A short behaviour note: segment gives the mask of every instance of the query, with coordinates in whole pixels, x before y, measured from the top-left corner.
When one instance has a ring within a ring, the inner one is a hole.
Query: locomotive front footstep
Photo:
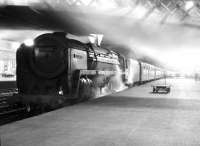
[[[163,84],[165,85],[152,85],[153,91],[153,93],[169,93],[171,89],[171,85]]]

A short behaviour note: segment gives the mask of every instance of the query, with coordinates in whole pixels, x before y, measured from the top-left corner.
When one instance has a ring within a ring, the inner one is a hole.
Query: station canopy
[[[135,19],[142,19],[142,20],[146,19],[156,21],[160,23],[172,23],[191,26],[194,27],[199,27],[200,23],[200,0],[108,0],[52,0],[2,0],[0,3],[3,6],[7,5],[24,6],[31,6],[32,10],[36,12],[39,7],[43,9],[47,8],[48,9],[53,9],[56,11],[75,11],[81,13],[87,14],[94,13],[105,14],[109,16],[116,16],[127,17]]]

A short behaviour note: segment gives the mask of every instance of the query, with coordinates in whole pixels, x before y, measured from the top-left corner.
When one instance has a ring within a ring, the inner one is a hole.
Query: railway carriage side
[[[126,60],[126,80],[125,84],[129,86],[132,86],[139,83],[140,81],[140,63],[136,60],[130,58]]]

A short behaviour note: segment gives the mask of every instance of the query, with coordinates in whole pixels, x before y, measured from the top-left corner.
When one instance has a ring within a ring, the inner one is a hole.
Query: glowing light
[[[34,44],[33,40],[32,39],[28,39],[24,41],[24,44],[27,46],[33,46]]]
[[[191,9],[194,5],[194,2],[192,1],[187,1],[185,4],[185,9],[187,10]]]
[[[11,44],[11,48],[15,50],[17,50],[19,48],[20,44],[19,42],[14,42]]]
[[[59,95],[63,95],[63,91],[61,89],[58,93]]]
[[[195,69],[200,67],[200,63],[199,65],[200,60],[199,55],[200,55],[200,51],[196,50],[184,50],[180,52],[181,51],[179,51],[171,53],[163,53],[165,54],[160,56],[163,61],[164,58],[166,65],[167,65],[175,68],[179,70],[182,74],[185,74],[189,75],[193,73]]]
[[[138,19],[140,19],[144,17],[147,12],[147,9],[142,6],[137,6],[133,12],[133,16]]]

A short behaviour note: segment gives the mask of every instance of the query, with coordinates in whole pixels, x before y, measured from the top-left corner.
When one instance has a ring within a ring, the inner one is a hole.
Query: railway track
[[[32,109],[31,111],[31,107],[20,104],[20,102],[17,102],[17,99],[15,95],[16,94],[18,93],[16,89],[12,89],[2,90],[0,88],[0,126],[6,124],[16,121],[31,117],[37,115],[53,110],[54,109],[39,110],[41,109]],[[64,106],[68,106],[72,104],[70,103],[69,103]]]
[[[47,110],[43,111],[39,110],[30,110],[32,109],[28,106],[23,105],[18,102],[17,102],[15,94],[17,94],[18,93],[16,89],[9,89],[5,90],[0,90],[0,126],[6,124],[16,121],[31,117],[37,115],[47,112],[49,111]]]
[[[12,98],[13,95],[17,93],[16,89],[9,89],[5,90],[0,90],[0,125],[13,121],[15,121],[22,118],[25,115],[27,108],[24,106],[19,105],[15,104],[10,104],[8,101],[9,98]]]

